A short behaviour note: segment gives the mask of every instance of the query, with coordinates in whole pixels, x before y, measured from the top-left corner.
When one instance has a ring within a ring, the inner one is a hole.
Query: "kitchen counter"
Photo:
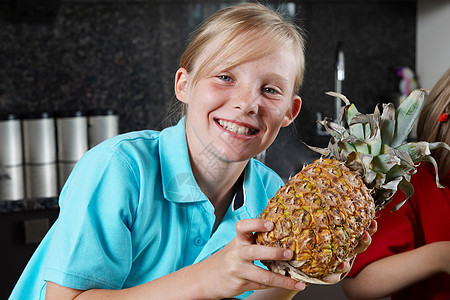
[[[0,213],[16,212],[27,211],[41,210],[50,209],[59,209],[58,202],[58,197],[53,198],[49,198],[29,200],[5,201],[6,200],[0,201]]]
[[[2,257],[2,272],[0,272],[0,299],[7,299],[23,270],[40,242],[59,215],[58,202],[56,197],[45,199],[10,201],[0,201],[0,239],[2,242],[2,247],[0,247],[0,257]]]

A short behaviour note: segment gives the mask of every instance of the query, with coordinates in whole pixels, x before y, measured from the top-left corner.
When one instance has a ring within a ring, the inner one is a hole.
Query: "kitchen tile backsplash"
[[[170,124],[171,110],[174,106],[173,78],[188,35],[205,18],[219,8],[234,3],[217,1],[62,1],[54,22],[32,23],[14,21],[15,1],[0,2],[0,111],[19,114],[37,111],[51,111],[113,109],[120,114],[119,132],[144,129],[161,129]],[[327,138],[316,134],[316,112],[333,117],[333,99],[323,93],[334,89],[335,52],[338,42],[342,42],[345,59],[345,80],[342,87],[343,93],[364,112],[373,111],[375,104],[381,101],[394,101],[398,83],[395,71],[398,66],[415,67],[415,35],[416,1],[293,1],[289,6],[290,11],[295,8],[296,19],[306,31],[306,70],[304,83],[300,93],[303,100],[303,107],[295,125],[281,131],[275,143],[266,152],[266,163],[284,177],[298,171],[303,163],[315,158],[301,141],[318,146],[326,146]]]

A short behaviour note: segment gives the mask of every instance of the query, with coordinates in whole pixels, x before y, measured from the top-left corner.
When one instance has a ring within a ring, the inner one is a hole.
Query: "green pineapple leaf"
[[[348,107],[347,112],[347,121],[349,125],[349,127],[350,133],[354,135],[361,140],[365,140],[365,127],[364,123],[360,122],[358,122],[358,118],[354,120],[355,117],[360,115],[360,114],[353,103],[349,106],[345,106]]]
[[[402,151],[406,151],[413,161],[415,163],[417,163],[423,160],[422,158],[431,155],[431,151],[438,148],[444,148],[448,150],[450,150],[450,146],[443,142],[438,142],[430,143],[422,141],[418,142],[410,143],[406,143],[395,148],[396,149]]]
[[[386,174],[387,173],[395,166],[400,164],[401,160],[397,157],[392,155],[385,154],[381,154],[374,157],[373,166],[374,171],[378,173]]]
[[[387,103],[389,104],[383,104],[383,111],[380,118],[381,118],[381,125],[380,123],[381,131],[381,135],[382,143],[385,144],[390,145],[394,136],[396,123],[395,112],[395,106],[391,103]]]
[[[425,89],[417,89],[412,92],[399,106],[396,111],[396,129],[392,141],[390,145],[394,148],[399,146],[404,142],[411,131],[416,120],[423,106],[424,98],[429,91]]]
[[[356,115],[360,114],[355,105],[351,103],[350,102],[347,97],[339,93],[333,92],[326,92],[326,94],[335,98],[340,98],[345,104],[345,105],[340,115],[339,120],[342,120],[342,115],[345,111],[347,124],[351,124],[353,119]],[[351,125],[349,125],[349,133],[352,135],[356,136],[358,139],[363,140],[365,139],[364,134],[364,124],[354,123]]]
[[[347,133],[346,129],[342,126],[333,122],[328,118],[324,118],[324,120],[320,121],[318,121],[332,137],[339,139],[342,137],[344,137],[348,134]]]
[[[399,183],[398,185],[405,195],[405,199],[403,200],[395,206],[392,210],[393,211],[395,211],[399,209],[414,193],[414,188],[413,186],[408,180],[402,179]]]

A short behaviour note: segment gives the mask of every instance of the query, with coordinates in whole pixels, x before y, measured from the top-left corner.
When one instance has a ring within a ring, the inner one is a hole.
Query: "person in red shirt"
[[[393,200],[383,209],[377,213],[378,230],[372,237],[372,244],[364,253],[358,254],[353,265],[352,269],[342,284],[346,296],[350,299],[374,299],[392,296],[391,299],[417,299],[450,300],[450,178],[450,151],[440,148],[432,154],[438,163],[440,184],[444,187],[439,189],[435,184],[436,175],[432,164],[422,163],[418,168],[417,173],[412,176],[411,182],[414,187],[414,194],[398,211],[392,212],[393,207],[405,198],[404,194],[400,191],[395,194]],[[440,141],[450,144],[450,121],[448,117],[450,110],[450,68],[434,86],[424,105],[418,121],[417,132],[418,140],[426,140],[431,143]]]

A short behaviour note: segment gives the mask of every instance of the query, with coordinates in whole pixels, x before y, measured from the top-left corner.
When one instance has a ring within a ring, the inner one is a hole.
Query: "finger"
[[[350,261],[348,260],[339,264],[335,271],[335,273],[340,274],[345,273],[349,271],[351,267]]]
[[[273,223],[270,221],[262,219],[245,219],[237,222],[236,225],[237,238],[241,241],[249,241],[253,239],[253,232],[265,232],[269,231],[273,229]]]
[[[252,261],[259,260],[291,260],[293,256],[293,252],[292,250],[276,247],[272,247],[254,244],[252,244],[245,248],[241,253],[242,257],[246,260]]]
[[[364,252],[369,246],[371,243],[372,239],[369,233],[367,231],[365,232],[364,233],[363,237],[360,241],[358,245],[354,250],[355,255],[356,254]]]
[[[372,236],[377,230],[377,224],[376,220],[372,220],[371,224],[368,230],[369,234]]]
[[[247,268],[241,273],[243,277],[257,285],[256,289],[264,289],[270,287],[277,287],[292,290],[302,290],[306,287],[304,283],[295,280],[289,277],[279,274],[254,266],[254,269]]]
[[[351,265],[351,264],[349,260],[348,260],[339,264],[335,271],[335,273],[329,275],[323,279],[326,282],[334,284],[340,281],[342,277],[342,275],[350,271]]]
[[[322,280],[328,283],[333,284],[334,284],[338,283],[341,279],[341,274],[338,274],[337,273],[329,275]]]

